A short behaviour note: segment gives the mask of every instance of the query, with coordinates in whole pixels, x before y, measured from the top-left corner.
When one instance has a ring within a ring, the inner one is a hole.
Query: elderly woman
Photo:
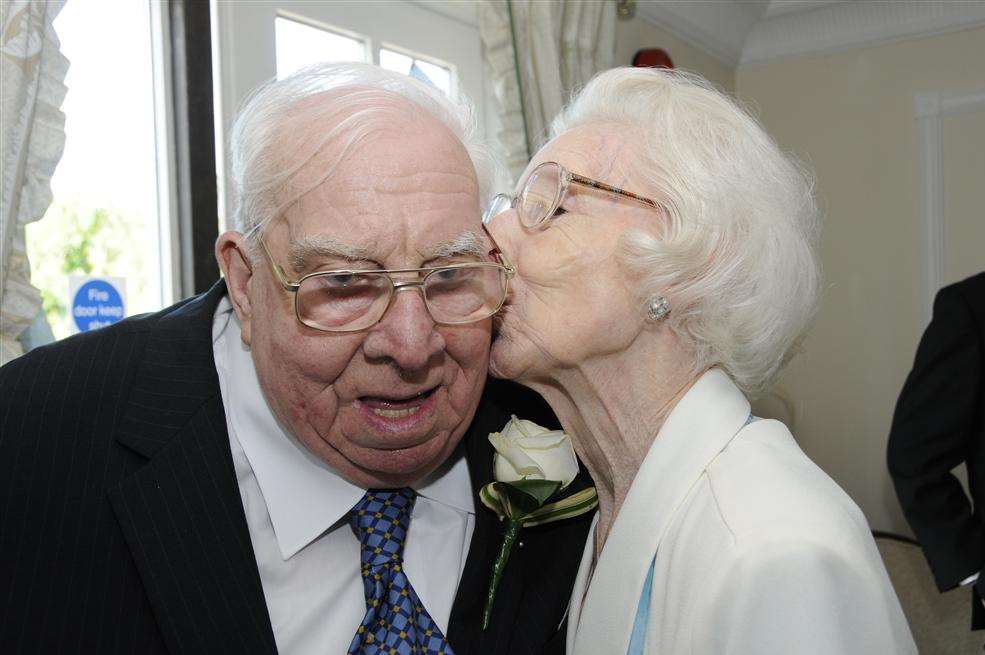
[[[551,141],[533,158],[514,196],[500,197],[485,218],[504,258],[516,271],[491,354],[491,371],[537,390],[553,408],[596,483],[600,501],[592,538],[586,545],[568,614],[568,652],[583,655],[638,653],[904,654],[917,652],[863,515],[849,497],[804,455],[783,423],[752,417],[746,395],[767,389],[791,354],[814,311],[818,293],[817,212],[808,175],[780,151],[753,118],[699,78],[657,70],[615,69],[595,77],[554,122]]]

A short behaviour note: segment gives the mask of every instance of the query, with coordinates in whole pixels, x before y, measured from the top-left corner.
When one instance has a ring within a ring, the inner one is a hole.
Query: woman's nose
[[[492,237],[505,259],[515,264],[516,247],[521,229],[518,215],[515,209],[510,209],[499,214],[488,223],[487,227]]]

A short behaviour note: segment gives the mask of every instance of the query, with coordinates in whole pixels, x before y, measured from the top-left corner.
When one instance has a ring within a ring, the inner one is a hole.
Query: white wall
[[[782,146],[798,154],[816,169],[818,194],[825,216],[821,252],[827,281],[820,313],[802,354],[784,375],[779,386],[795,406],[795,435],[808,454],[849,492],[863,509],[874,528],[908,533],[886,470],[885,447],[896,398],[910,368],[925,319],[928,245],[923,222],[919,132],[915,106],[916,95],[931,92],[967,94],[985,89],[985,28],[975,29],[821,57],[792,59],[737,69],[737,94],[756,108],[767,129]],[[985,125],[981,113],[945,118],[941,124],[943,203],[944,243],[941,281],[946,283],[985,268]]]

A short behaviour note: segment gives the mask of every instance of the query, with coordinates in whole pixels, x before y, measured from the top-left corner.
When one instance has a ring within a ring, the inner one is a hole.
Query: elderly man
[[[587,518],[529,531],[501,581],[489,629],[479,629],[488,576],[503,530],[493,514],[480,507],[476,490],[492,479],[492,451],[485,438],[516,412],[529,413],[515,388],[484,389],[493,316],[506,296],[506,271],[491,259],[478,214],[487,170],[465,108],[415,80],[362,65],[316,67],[263,87],[246,104],[232,132],[238,231],[220,235],[215,251],[226,278],[206,294],[153,314],[33,351],[0,370],[3,407],[0,443],[0,651],[7,653],[526,653],[562,651],[565,608],[587,529]]]

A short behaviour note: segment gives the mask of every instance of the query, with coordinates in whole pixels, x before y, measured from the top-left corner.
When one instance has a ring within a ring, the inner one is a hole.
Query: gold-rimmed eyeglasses
[[[294,308],[297,319],[309,328],[329,332],[353,332],[367,329],[381,320],[392,303],[398,290],[417,289],[421,294],[427,309],[435,323],[452,325],[472,323],[490,317],[500,309],[508,293],[508,282],[515,270],[507,264],[488,262],[469,262],[429,268],[367,270],[335,270],[310,273],[294,281],[289,280],[282,267],[276,263],[261,237],[261,247],[277,280],[287,292],[294,294]],[[413,279],[395,279],[390,276],[417,274]],[[498,250],[493,250],[490,255],[499,258]]]
[[[525,181],[517,195],[499,194],[493,198],[483,216],[483,223],[488,225],[497,216],[510,209],[516,209],[521,224],[528,228],[547,227],[549,219],[554,218],[572,184],[584,186],[628,198],[659,211],[662,205],[651,199],[572,172],[556,162],[549,161],[542,163],[533,169]]]

